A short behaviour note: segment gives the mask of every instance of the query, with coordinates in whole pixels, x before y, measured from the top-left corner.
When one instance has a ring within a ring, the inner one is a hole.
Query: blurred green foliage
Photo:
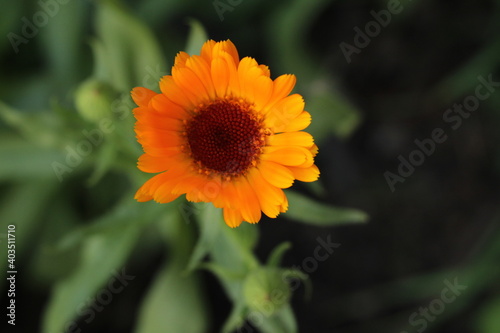
[[[133,193],[149,177],[136,169],[136,161],[141,152],[133,133],[132,103],[128,92],[136,85],[157,90],[158,78],[168,73],[175,54],[182,49],[194,55],[207,38],[231,38],[239,48],[241,56],[253,56],[270,66],[273,78],[286,72],[298,75],[297,91],[304,95],[313,122],[309,129],[320,146],[332,138],[346,141],[363,122],[363,112],[339,88],[320,52],[310,47],[308,39],[317,19],[332,1],[223,1],[229,8],[219,16],[213,2],[147,0],[137,3],[106,0],[54,2],[46,25],[37,27],[33,37],[26,37],[23,16],[33,23],[33,15],[42,10],[38,1],[1,1],[0,35],[16,34],[27,40],[14,47],[9,38],[4,38],[0,48],[5,63],[1,68],[0,94],[0,178],[3,191],[0,206],[0,234],[11,224],[16,224],[17,257],[30,288],[37,291],[50,290],[50,296],[42,311],[41,333],[71,331],[71,325],[86,325],[93,300],[107,290],[114,275],[158,249],[167,253],[142,299],[133,331],[140,333],[169,332],[205,332],[213,330],[210,305],[202,279],[202,271],[215,275],[233,306],[221,330],[227,333],[248,325],[247,319],[262,332],[297,332],[298,326],[289,299],[291,291],[286,281],[299,280],[308,286],[307,276],[299,271],[280,267],[281,257],[289,248],[289,243],[277,244],[264,265],[255,254],[259,238],[259,226],[245,224],[236,229],[226,228],[219,211],[210,205],[186,203],[182,198],[168,205],[134,202]],[[460,276],[470,289],[442,316],[437,319],[435,325],[458,313],[498,280],[499,235],[493,234],[486,246],[479,248],[475,257],[458,269],[437,271],[341,297],[328,311],[349,317],[343,310],[350,305],[357,308],[359,294],[363,294],[387,311],[414,301],[423,302],[436,296],[436,282]],[[369,216],[360,210],[329,206],[321,184],[304,185],[302,189],[316,194],[315,198],[289,190],[290,209],[283,217],[314,227],[336,226],[366,222]],[[500,46],[497,38],[493,38],[469,62],[444,78],[433,90],[440,103],[448,103],[473,90],[477,73],[487,74],[498,68]],[[497,333],[498,326],[499,297],[494,295],[481,307],[474,326],[479,333]],[[406,320],[408,309],[404,308],[388,320],[392,323]],[[492,108],[500,106],[498,94],[484,102]],[[192,18],[211,12],[212,21],[203,23]],[[281,290],[283,298],[274,304],[270,293]],[[263,27],[255,27],[251,22],[259,15]],[[0,260],[0,270],[6,271],[7,261]],[[2,278],[0,288],[4,290],[5,282]],[[268,312],[268,306],[280,304]],[[6,66],[12,61],[17,67]]]
[[[79,325],[92,322],[105,297],[112,297],[110,280],[122,270],[140,240],[144,241],[146,229],[155,228],[161,236],[152,243],[163,242],[171,254],[152,282],[140,308],[135,332],[206,332],[210,326],[209,310],[200,281],[199,269],[208,270],[218,277],[234,306],[223,329],[226,333],[244,325],[246,317],[257,314],[262,318],[254,324],[264,332],[295,332],[297,327],[289,302],[290,296],[287,280],[292,277],[306,279],[302,273],[277,267],[285,248],[272,255],[271,266],[262,265],[253,253],[258,239],[258,226],[244,225],[234,230],[223,223],[220,211],[209,205],[191,205],[180,199],[168,205],[140,204],[133,200],[133,193],[147,177],[134,167],[141,150],[134,138],[132,110],[134,106],[127,93],[136,85],[156,89],[159,78],[168,72],[164,49],[176,49],[177,43],[160,46],[151,28],[119,1],[103,0],[91,2],[47,2],[47,24],[38,26],[34,17],[33,27],[19,27],[14,18],[32,10],[40,10],[35,3],[17,2],[9,5],[8,21],[3,21],[1,32],[21,31],[9,40],[23,61],[45,61],[37,72],[18,73],[15,78],[8,69],[0,83],[3,92],[0,113],[3,123],[0,176],[6,193],[0,211],[2,229],[13,223],[17,226],[18,257],[31,270],[33,282],[51,286],[51,295],[44,311],[41,331],[45,333],[79,330]],[[334,121],[321,121],[313,130],[320,140],[333,133],[346,138],[359,122],[359,113],[328,86],[324,86],[319,93],[310,92],[314,116],[338,114]],[[358,211],[331,207],[290,191],[291,208],[286,217],[307,223],[323,225],[366,221],[366,215]],[[284,60],[284,68],[296,69],[304,87],[309,82],[325,80],[311,71],[312,63],[297,66],[296,62],[303,62],[310,55],[297,53],[291,58],[277,49],[276,57]],[[208,36],[200,22],[189,19],[189,35],[176,37],[185,40],[184,49],[191,54],[198,53]],[[280,27],[303,8],[312,8],[311,16],[320,8],[297,1],[290,14],[270,23]],[[272,28],[276,40],[283,32],[287,37],[283,46],[292,53],[303,48],[294,45],[292,33]],[[95,203],[102,197],[108,198],[89,211],[79,212],[77,202],[88,197]],[[181,3],[151,2],[143,3],[139,12],[151,12],[152,5],[174,8]],[[34,43],[40,50],[41,59],[29,58]],[[280,290],[279,308],[273,296],[276,290]],[[310,17],[304,17],[303,25],[310,24]],[[310,208],[316,211],[311,217],[307,212]],[[188,223],[195,219],[199,228]],[[7,52],[8,45],[2,44],[2,51]],[[200,231],[196,241],[195,228]],[[265,313],[270,305],[274,310]]]

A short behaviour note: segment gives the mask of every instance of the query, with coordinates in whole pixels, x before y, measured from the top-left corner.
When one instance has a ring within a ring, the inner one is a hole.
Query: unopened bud
[[[285,277],[286,275],[284,271],[277,268],[269,267],[262,267],[250,273],[245,280],[243,287],[243,294],[248,307],[252,310],[257,311],[266,316],[271,316],[289,301],[291,294],[290,289]]]
[[[111,103],[117,95],[113,88],[107,83],[92,78],[81,83],[76,92],[75,99],[76,108],[82,117],[87,120],[92,122],[96,122],[109,115],[111,115]]]

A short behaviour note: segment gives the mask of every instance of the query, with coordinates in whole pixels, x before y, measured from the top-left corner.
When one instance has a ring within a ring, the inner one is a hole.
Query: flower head
[[[144,172],[160,173],[147,181],[137,192],[135,197],[139,202],[153,200],[162,203],[170,202],[185,193],[188,201],[199,202],[212,202],[216,207],[223,208],[225,222],[232,227],[240,225],[242,221],[257,223],[261,217],[261,212],[272,218],[287,210],[288,202],[282,189],[290,187],[296,179],[308,182],[317,180],[320,170],[313,164],[317,149],[310,134],[302,131],[311,123],[310,113],[304,110],[304,99],[298,94],[289,95],[296,82],[295,75],[282,75],[272,81],[268,67],[257,63],[253,58],[247,57],[240,60],[234,44],[230,40],[219,42],[210,40],[203,45],[200,55],[191,55],[181,51],[176,57],[171,75],[164,76],[160,82],[161,94],[142,87],[132,89],[132,96],[138,107],[133,110],[137,120],[135,128],[137,138],[145,152],[139,159],[138,168]]]

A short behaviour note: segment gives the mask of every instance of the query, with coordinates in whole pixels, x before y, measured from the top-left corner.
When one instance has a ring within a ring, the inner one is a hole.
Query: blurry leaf
[[[99,150],[98,150],[96,163],[95,164],[95,168],[93,172],[88,181],[89,186],[93,186],[109,171],[113,164],[117,155],[116,146],[111,138],[107,138],[103,143]]]
[[[20,111],[12,108],[0,101],[0,117],[5,123],[21,132],[26,137],[38,145],[48,147],[52,147],[57,145],[60,138],[58,131],[61,127],[61,124],[58,118],[54,117],[54,114],[47,112],[33,112],[29,113]]]
[[[60,5],[56,2],[52,2],[53,7],[49,1],[43,8],[46,13],[50,15],[50,24],[46,24],[40,31],[41,45],[51,76],[51,86],[57,88],[60,97],[63,97],[67,90],[73,87],[81,77],[85,75],[84,71],[88,69],[87,62],[83,62],[85,54],[81,51],[84,45],[82,42],[86,33],[86,29],[89,5],[87,1],[68,1],[63,4],[62,0]]]
[[[203,332],[207,332],[208,322],[207,311],[205,307],[203,295],[201,288],[201,281],[196,273],[192,273],[186,276],[182,273],[183,268],[177,265],[168,265],[162,269],[156,277],[149,290],[141,306],[136,330],[135,333],[169,333],[188,332],[192,333]]]
[[[117,229],[131,225],[143,225],[153,220],[161,215],[169,206],[162,205],[152,202],[144,203],[140,203],[135,200],[132,192],[126,192],[118,204],[109,211],[109,213],[75,230],[67,235],[58,242],[57,246],[62,251],[79,243],[84,241],[89,237],[100,234],[112,232]]]
[[[234,281],[241,280],[245,278],[245,274],[237,273],[233,270],[214,263],[208,262],[200,264],[200,268],[210,271],[212,273],[216,276],[221,280],[228,281]]]
[[[289,203],[289,209],[284,215],[288,218],[309,224],[321,226],[328,226],[355,223],[362,223],[368,221],[368,215],[360,210],[335,207],[315,201],[299,193],[288,190],[286,193]]]
[[[477,321],[476,328],[477,326],[476,332],[481,333],[498,333],[500,328],[500,296],[485,305],[481,307]]]
[[[57,178],[50,164],[56,161],[64,161],[64,155],[58,151],[46,149],[41,149],[33,144],[12,136],[1,135],[0,140],[0,158],[2,162],[0,164],[0,180],[14,180],[37,179],[43,178],[57,183]]]
[[[291,242],[284,242],[279,245],[275,247],[269,257],[267,262],[267,266],[274,267],[279,267],[280,263],[285,252],[291,248]]]
[[[72,230],[81,220],[79,213],[74,207],[71,202],[72,198],[64,191],[58,191],[45,206],[45,210],[41,222],[40,228],[34,231],[37,242],[30,242],[30,258],[27,269],[27,275],[31,282],[39,286],[44,289],[50,289],[55,281],[66,276],[76,269],[79,264],[80,254],[81,247],[74,247],[61,252],[56,245],[60,238]]]
[[[194,19],[189,19],[190,32],[189,34],[185,51],[190,55],[199,54],[202,46],[208,39],[207,33],[204,28],[200,22]]]
[[[248,310],[244,303],[242,299],[237,299],[233,301],[233,306],[231,312],[229,316],[226,320],[223,326],[222,331],[224,333],[229,333],[234,331],[238,328],[242,327],[245,322],[245,318],[248,312]]]
[[[92,235],[85,239],[82,250],[80,266],[69,276],[56,284],[44,315],[43,328],[44,333],[60,332],[67,328],[71,321],[83,314],[85,309],[93,304],[91,300],[98,296],[98,291],[109,279],[115,279],[120,275],[128,275],[126,271],[122,266],[140,234],[140,226],[136,223],[128,223],[124,220],[123,226]],[[125,281],[122,285],[125,287],[130,282]],[[136,278],[132,276],[130,280]],[[125,217],[129,219],[134,217]]]
[[[175,201],[167,206],[166,215],[156,224],[169,250],[168,262],[157,276],[142,305],[138,325],[136,332],[141,333],[170,332],[174,333],[181,332],[206,332],[208,325],[208,310],[205,304],[205,296],[201,287],[201,283],[198,272],[185,273],[186,261],[192,251],[194,243],[194,227],[182,221],[178,204],[183,201]]]
[[[246,272],[258,266],[258,263],[252,252],[258,238],[258,228],[254,225],[247,223],[242,223],[238,228],[229,228],[222,220],[222,229],[214,245],[210,250],[211,257],[217,263],[230,268],[237,272]]]
[[[268,317],[263,313],[257,312],[255,317],[260,319],[258,322],[257,319],[255,325],[262,333],[294,333],[298,330],[296,321],[291,306],[287,303],[279,312],[273,315]]]
[[[306,109],[311,112],[312,122],[307,130],[313,134],[318,142],[333,133],[342,138],[348,137],[360,122],[360,113],[343,97],[334,88],[325,83],[326,77],[325,70],[318,60],[310,50],[308,34],[317,17],[325,6],[329,5],[329,0],[315,0],[309,1],[295,0],[285,7],[279,7],[273,15],[269,15],[269,45],[275,64],[281,65],[278,72],[293,73],[298,77],[297,86],[306,93]],[[324,92],[318,94],[318,90]]]
[[[8,38],[3,38],[2,42],[0,42],[0,53],[3,53],[5,49],[10,53],[16,53],[14,47],[11,43],[11,38],[13,40],[17,40],[16,36],[10,34],[10,33],[15,34],[21,37],[21,26],[19,23],[22,16],[22,10],[24,3],[19,1],[13,2],[9,0],[0,0],[0,8],[2,8],[2,18],[0,21],[0,36],[5,36]],[[20,52],[24,44],[20,43],[17,47],[18,52]]]
[[[147,21],[156,26],[164,27],[165,22],[171,22],[177,18],[180,13],[184,12],[185,8],[193,5],[193,3],[189,1],[183,0],[165,0],[161,1],[153,0],[143,0],[135,3],[138,12],[140,16],[147,19]],[[202,4],[201,3],[197,3],[197,6]]]
[[[474,92],[474,88],[479,84],[477,77],[481,75],[486,78],[491,73],[498,69],[498,60],[500,56],[500,39],[496,39],[491,42],[480,51],[467,63],[460,67],[453,73],[443,80],[437,87],[437,92],[441,94],[445,97],[447,102],[451,102],[465,94]]]
[[[102,42],[107,55],[107,66],[109,67],[111,75],[109,82],[119,91],[127,92],[137,85],[144,86],[148,88],[155,88],[160,77],[165,74],[166,65],[157,42],[151,31],[140,21],[133,16],[122,6],[117,1],[107,0],[102,0],[97,2],[98,7],[97,10],[96,29],[99,37]]]
[[[16,253],[16,260],[15,264],[18,265],[33,247],[33,243],[37,243],[36,237],[41,227],[40,223],[43,222],[40,218],[56,187],[54,182],[43,180],[29,180],[19,184],[15,184],[10,188],[4,189],[3,198],[0,207],[0,245],[6,246],[8,225],[15,225]],[[7,260],[0,260],[0,266],[1,272],[6,272]],[[0,285],[1,289],[6,280],[1,278]],[[7,161],[2,158],[2,164]]]
[[[354,107],[344,98],[330,88],[330,91],[313,96],[307,99],[306,109],[311,113],[312,119],[311,125],[307,129],[315,138],[318,143],[332,134],[342,138],[346,138],[350,136],[353,131],[357,128],[361,120],[360,112]]]
[[[296,74],[300,82],[311,82],[313,77],[322,72],[322,68],[318,66],[317,60],[308,52],[310,49],[306,43],[309,39],[307,37],[311,27],[316,21],[317,16],[325,6],[329,4],[330,0],[314,0],[308,1],[296,0],[288,2],[287,6],[277,6],[276,12],[268,15],[269,19],[267,30],[269,33],[269,45],[271,52],[275,59],[274,63],[282,65],[278,71],[287,73],[292,72]]]
[[[100,81],[104,82],[109,81],[111,77],[111,73],[108,64],[108,56],[106,50],[102,41],[96,38],[92,38],[89,43],[92,50],[93,58],[93,70],[92,77]]]
[[[200,235],[197,242],[186,269],[190,271],[196,268],[200,263],[203,258],[207,255],[214,245],[221,231],[220,228],[226,226],[219,222],[221,213],[219,209],[214,209],[210,203],[200,204],[202,203],[195,204],[196,206],[187,203],[183,203],[183,208],[189,210],[190,216],[199,209],[197,220],[199,221]]]

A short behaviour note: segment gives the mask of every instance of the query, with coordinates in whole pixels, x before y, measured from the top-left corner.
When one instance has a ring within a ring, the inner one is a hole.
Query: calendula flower
[[[313,161],[318,149],[310,134],[303,131],[310,123],[311,116],[304,108],[304,99],[298,94],[290,94],[296,82],[295,75],[282,75],[272,81],[268,67],[257,63],[253,58],[247,57],[240,60],[236,47],[230,40],[219,42],[210,40],[203,45],[200,55],[191,55],[181,51],[176,57],[171,75],[164,76],[159,82],[161,94],[142,87],[132,89],[132,96],[138,107],[134,109],[136,135],[145,152],[138,160],[138,168],[145,172],[158,174],[147,181],[137,192],[135,198],[141,202],[152,200],[162,203],[170,202],[184,193],[191,202],[212,202],[215,207],[223,208],[225,222],[231,227],[236,227],[243,221],[256,224],[261,218],[261,212],[272,218],[287,210],[288,201],[282,189],[290,187],[295,179],[308,182],[315,181],[320,173]]]

